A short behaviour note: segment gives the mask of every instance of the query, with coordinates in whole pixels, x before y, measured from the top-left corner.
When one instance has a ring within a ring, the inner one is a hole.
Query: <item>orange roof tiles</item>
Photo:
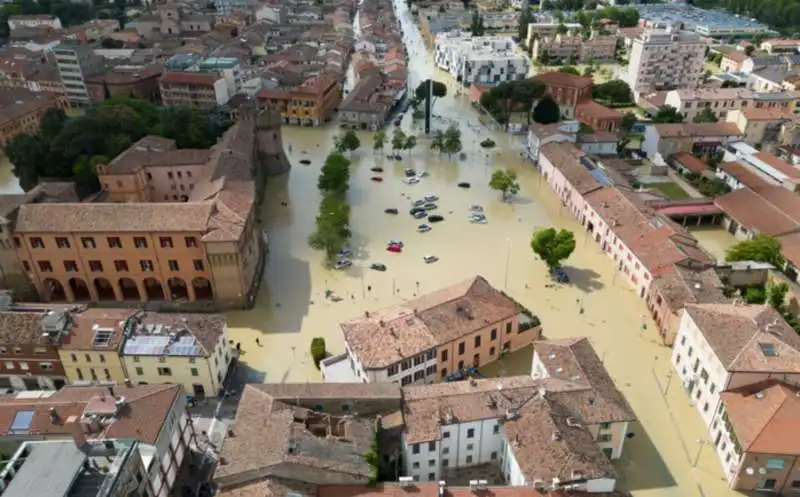
[[[687,152],[679,152],[673,155],[673,160],[674,160],[687,169],[693,172],[700,173],[709,170],[708,165],[693,155]]]
[[[622,115],[619,111],[609,108],[592,100],[588,100],[578,104],[576,108],[576,113],[582,113],[600,119],[621,119]]]
[[[533,79],[541,82],[546,85],[563,86],[567,86],[579,88],[584,88],[592,85],[593,81],[591,78],[555,71],[554,71],[537,74]]]
[[[222,78],[218,75],[213,73],[174,72],[166,72],[161,77],[159,81],[163,84],[178,84],[204,86],[213,86],[214,83]]]
[[[763,178],[746,166],[737,162],[727,162],[719,165],[719,168],[726,173],[733,177],[748,188],[753,188],[763,186],[771,186],[771,184],[765,180]]]

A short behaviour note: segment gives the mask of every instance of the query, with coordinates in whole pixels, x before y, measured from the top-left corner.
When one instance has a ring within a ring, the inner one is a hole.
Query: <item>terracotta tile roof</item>
[[[779,236],[778,238],[781,244],[781,253],[785,259],[796,267],[800,267],[800,232]]]
[[[156,136],[148,135],[138,141],[122,152],[105,166],[104,174],[129,174],[140,170],[145,167],[166,167],[186,165],[200,165],[205,163],[210,159],[211,151],[207,149],[177,149],[174,141]]]
[[[716,123],[670,123],[654,124],[655,128],[661,138],[678,137],[718,137],[737,136],[741,133],[738,128],[734,123],[722,122]]]
[[[636,420],[636,416],[624,396],[617,388],[601,360],[597,355],[588,338],[583,337],[534,342],[534,351],[539,357],[546,370],[549,377],[571,382],[576,385],[576,389],[568,392],[552,394],[556,399],[571,408],[573,412],[580,413],[581,422],[588,424],[596,424],[606,422],[623,422]],[[579,390],[586,393],[582,395],[578,394]],[[589,398],[593,399],[592,403],[588,402]]]
[[[749,230],[753,230],[765,235],[776,236],[794,231],[800,228],[800,198],[794,193],[779,186],[764,186],[752,188],[744,188],[715,198],[715,204],[727,214]]]
[[[165,72],[159,80],[161,84],[180,85],[213,86],[216,81],[222,79],[222,77],[214,73],[186,72]]]
[[[792,117],[792,113],[788,109],[778,108],[764,108],[748,107],[739,111],[749,120],[756,121],[768,121],[785,119],[789,119]]]
[[[292,404],[297,398],[304,399],[380,399],[395,399],[399,402],[401,398],[401,389],[398,384],[390,383],[271,383],[267,384],[253,384],[248,387],[256,389],[278,401],[288,401]]]
[[[771,306],[762,305],[718,304],[688,304],[685,309],[727,371],[771,373],[779,374],[800,372],[800,337]],[[761,344],[768,344],[775,348],[776,355],[768,356],[762,351]]]
[[[743,52],[737,50],[733,50],[724,54],[723,57],[729,59],[734,62],[739,63],[746,61],[750,57]]]
[[[137,309],[113,309],[91,308],[79,313],[73,314],[73,325],[62,342],[61,348],[67,350],[119,350],[124,342],[123,335],[125,322],[137,313]],[[96,325],[103,329],[111,330],[112,334],[106,344],[100,346],[94,345],[95,330],[92,328]]]
[[[474,497],[477,493],[468,487],[459,487],[447,486],[440,496],[438,483],[415,483],[413,489],[406,489],[392,483],[372,486],[360,485],[320,485],[317,497],[408,497],[412,495],[416,497]],[[487,497],[562,497],[566,495],[559,492],[550,492],[535,490],[531,486],[517,487],[492,487],[488,490],[480,493]],[[569,492],[570,497],[587,497],[581,492]],[[593,496],[604,497],[600,494],[591,494]]]
[[[592,78],[584,77],[557,71],[552,71],[536,75],[533,79],[541,82],[549,86],[566,86],[578,88],[584,88],[592,85],[593,81]]]
[[[724,285],[717,274],[716,270],[712,267],[701,266],[697,268],[688,267],[682,264],[676,264],[653,279],[653,284],[674,314],[684,308],[687,303],[724,303],[729,301],[722,292]]]
[[[627,195],[617,188],[605,187],[586,194],[586,201],[613,230],[616,235],[639,259],[654,277],[661,271],[668,270],[671,265],[686,259],[699,257],[706,261],[708,257],[697,246],[697,242],[664,217],[636,203],[633,195]]]
[[[205,233],[213,208],[213,203],[73,203],[51,204],[31,204],[20,206],[18,217],[16,231],[22,233],[61,233],[65,232],[86,233],[136,232],[144,233],[161,232],[186,233]]]
[[[287,480],[275,477],[271,477],[255,481],[250,481],[244,484],[225,488],[217,493],[215,497],[285,497],[292,494],[302,497],[313,497],[318,495],[317,485],[305,483],[294,480]]]
[[[108,387],[89,387],[67,386],[49,396],[32,398],[22,398],[18,396],[8,396],[0,397],[0,436],[13,436],[11,428],[17,412],[33,411],[33,420],[27,434],[31,437],[71,437],[72,429],[67,423],[73,415],[79,419],[90,402],[96,402],[110,397]],[[152,385],[140,385],[132,388],[114,387],[115,396],[125,398],[125,405],[115,417],[113,423],[103,424],[102,436],[109,438],[131,438],[150,444],[155,442],[178,396],[184,394],[182,386],[170,384],[154,384]],[[54,424],[49,413],[50,407],[55,408],[61,422]]]
[[[603,187],[592,175],[587,168],[582,165],[580,160],[587,155],[571,143],[565,142],[551,142],[541,147],[541,155],[545,157],[554,167],[560,171],[578,193],[585,195],[590,192]]]
[[[766,382],[731,391],[722,392],[720,396],[726,410],[727,416],[743,451],[753,454],[762,454],[772,456],[786,455],[795,456],[800,455],[800,393],[776,380]]]
[[[567,406],[550,399],[546,396],[535,396],[521,411],[519,419],[503,423],[502,428],[526,481],[542,480],[547,481],[557,478],[564,482],[580,479],[616,478],[617,475],[610,461],[597,444],[593,435],[579,420]]]
[[[764,186],[771,186],[771,184],[749,168],[741,163],[735,162],[727,162],[719,165],[719,167],[726,173],[734,177],[745,186],[749,188],[752,188]]]
[[[701,173],[709,170],[709,166],[701,160],[690,153],[686,152],[678,152],[672,156],[673,160],[692,172]]]
[[[113,69],[100,78],[108,85],[122,85],[131,84],[149,78],[160,76],[164,72],[164,67],[159,64],[152,64],[148,65],[131,68],[129,67],[118,67]]]
[[[576,113],[580,113],[601,119],[621,119],[622,115],[620,112],[614,109],[607,107],[592,100],[588,100],[578,104],[576,108]]]
[[[367,481],[371,474],[371,468],[362,455],[369,450],[375,429],[374,422],[368,419],[350,416],[342,417],[316,413],[307,409],[296,407],[293,399],[287,403],[282,402],[270,394],[267,390],[246,384],[238,407],[237,418],[232,437],[228,437],[222,449],[221,458],[225,462],[219,464],[215,473],[215,480],[223,488],[229,485],[239,485],[273,475],[277,466],[284,464],[295,465],[309,469],[334,474],[342,481]],[[308,429],[320,423],[338,432],[336,436],[325,431],[321,434],[316,434]]]
[[[450,342],[487,326],[513,317],[517,311],[515,303],[493,287],[480,275],[460,283],[447,287],[396,306],[369,313],[363,317],[340,324],[346,342],[366,369],[384,368],[405,358],[413,357],[438,345]]]
[[[43,310],[39,312],[4,311],[0,312],[0,344],[13,345],[48,345],[51,343],[42,337],[42,320],[48,311]]]

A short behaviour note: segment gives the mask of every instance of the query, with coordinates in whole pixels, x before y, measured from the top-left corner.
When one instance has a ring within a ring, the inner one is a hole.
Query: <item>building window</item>
[[[420,452],[420,444],[414,444],[412,447],[412,454],[419,454]]]
[[[159,237],[159,241],[161,249],[162,248],[173,248],[173,242],[171,237]]]
[[[412,469],[419,469],[420,467],[420,463],[418,462],[413,462],[412,465]]]
[[[88,363],[92,363],[90,354],[85,354],[85,361]]]
[[[39,261],[38,264],[40,271],[45,272],[52,272],[52,266],[50,262],[48,261]]]
[[[767,469],[772,469],[783,470],[785,464],[784,460],[780,459],[768,459],[766,465]]]
[[[608,442],[612,441],[612,435],[610,434],[599,434],[597,438],[598,443],[599,442]]]
[[[495,452],[491,452],[490,457],[491,460],[497,460],[498,456],[498,452],[494,451]]]
[[[193,260],[194,268],[197,271],[204,271],[204,265],[202,260]]]
[[[22,263],[23,267],[26,272],[30,272],[30,263],[29,265],[28,261],[22,261]]]
[[[115,268],[117,272],[128,272],[129,269],[126,261],[122,260],[115,260],[114,262]]]
[[[499,424],[495,424],[493,427],[493,434],[499,434],[500,428]]]
[[[185,243],[187,248],[195,248],[198,246],[197,239],[194,237],[185,237]]]
[[[473,428],[469,428],[467,431],[467,438],[474,438],[474,434],[475,430]]]
[[[481,338],[479,335],[474,337],[474,347],[476,348],[480,347],[481,343]]]
[[[12,361],[5,361],[4,364],[5,369],[10,370],[16,369],[15,368],[15,363]]]
[[[429,467],[434,467],[435,465],[435,460],[433,459],[429,459],[428,463]]]
[[[76,262],[77,261],[64,261],[64,265],[65,271],[70,272],[78,272],[78,266]]]
[[[199,376],[199,370],[196,368],[190,368],[191,374],[194,378],[195,377]]]
[[[84,248],[91,249],[97,248],[94,239],[91,237],[81,237],[81,242]]]
[[[431,451],[431,452],[436,450],[436,443],[434,442],[429,442],[428,446],[428,450]]]
[[[141,361],[140,357],[138,356],[133,356],[133,362],[136,363],[140,363]]]
[[[136,373],[138,376],[142,376],[144,374],[143,369],[142,367],[136,367],[135,369]]]
[[[57,247],[60,248],[70,249],[70,244],[68,238],[64,237],[56,237],[55,239]]]
[[[458,369],[459,371],[464,369],[464,361],[462,360],[458,362]]]
[[[90,259],[89,264],[90,271],[95,272],[102,272],[103,270],[103,266],[101,261],[95,260],[91,260]]]
[[[51,371],[53,368],[53,364],[50,362],[43,362],[39,363],[39,368],[43,371]]]
[[[19,237],[13,237],[14,245],[16,248],[20,248],[21,247],[21,243]]]
[[[442,378],[446,378],[447,376],[447,372],[448,372],[447,368],[442,368],[441,372],[441,376]]]
[[[490,340],[492,340],[492,341],[497,339],[497,329],[492,329],[490,335]]]
[[[467,464],[471,464],[473,461],[473,456],[471,455],[467,455],[466,458],[466,462]]]
[[[428,476],[428,481],[434,481],[435,479],[435,473],[429,473]]]
[[[171,369],[168,367],[159,367],[157,369],[159,376],[171,376]]]
[[[122,243],[120,237],[107,237],[107,241],[109,248],[122,248]]]
[[[147,240],[145,237],[134,237],[134,244],[135,248],[146,248],[148,247]]]
[[[474,448],[474,444],[467,444],[466,446],[466,450],[468,451],[472,451]]]
[[[610,429],[611,425],[612,424],[607,422],[605,423],[600,423],[599,428],[599,429],[603,430],[607,430]]]
[[[448,360],[448,352],[447,350],[443,350],[441,354],[441,361],[443,362]]]
[[[78,368],[76,368],[76,374],[79,380],[82,381],[84,380],[84,377],[82,371]]]
[[[464,354],[465,350],[465,344],[464,342],[460,342],[458,346],[458,351],[459,355],[460,355]]]
[[[73,353],[74,354],[70,354],[70,358],[72,362],[77,362],[77,358],[75,354]]]
[[[45,245],[41,237],[32,237],[30,240],[31,247],[34,248],[45,248]]]
[[[105,368],[103,369],[104,373],[105,380],[111,380],[111,377],[109,369],[105,369]]]
[[[177,260],[169,260],[168,263],[169,269],[172,271],[179,271],[179,265]]]
[[[443,459],[442,462],[442,468],[449,467],[449,459]]]
[[[148,260],[141,260],[140,262],[140,266],[143,272],[152,272],[154,271],[154,267],[152,261]]]
[[[506,326],[506,334],[510,334],[512,329],[512,323],[507,323]]]

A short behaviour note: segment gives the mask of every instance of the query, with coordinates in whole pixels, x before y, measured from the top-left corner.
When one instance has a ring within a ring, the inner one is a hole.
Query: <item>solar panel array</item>
[[[146,336],[133,336],[127,340],[124,349],[124,354],[137,355],[165,355],[188,356],[197,356],[201,353],[199,345],[192,335],[186,335],[182,336],[176,340],[168,335],[164,335]]]

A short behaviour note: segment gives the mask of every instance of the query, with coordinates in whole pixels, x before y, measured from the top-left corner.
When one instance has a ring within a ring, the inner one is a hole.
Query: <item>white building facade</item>
[[[633,40],[626,75],[626,79],[637,98],[640,94],[662,89],[697,88],[703,76],[705,54],[708,42],[693,33],[669,30],[647,30]]]
[[[349,381],[341,372],[341,368],[349,368],[353,382],[374,383],[398,383],[404,386],[411,384],[429,384],[437,381],[437,366],[436,349],[431,349],[383,368],[366,368],[351,347],[345,341],[345,353],[340,356],[330,358],[331,360],[321,363],[324,378],[332,378],[326,381],[340,382],[344,379]],[[340,371],[326,373],[326,369],[335,369]]]
[[[522,80],[527,76],[530,69],[530,63],[528,57],[520,51],[511,37],[503,36],[472,37],[468,34],[456,32],[438,34],[435,42],[434,59],[436,66],[447,72],[458,81],[464,84],[496,84],[509,81]]]

